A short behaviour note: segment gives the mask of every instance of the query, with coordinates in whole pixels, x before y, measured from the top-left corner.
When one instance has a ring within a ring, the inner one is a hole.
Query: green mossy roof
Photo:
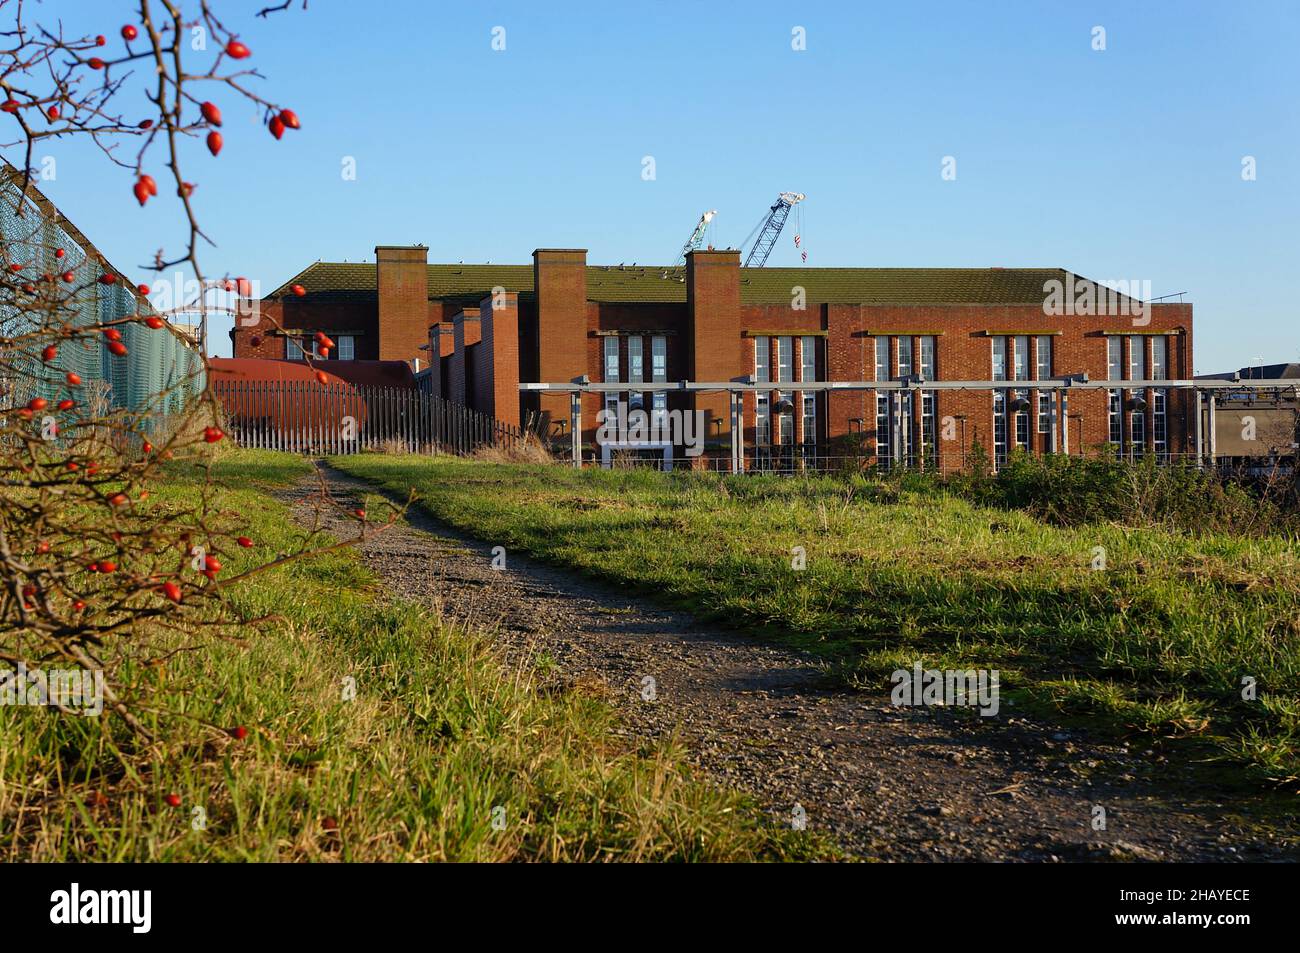
[[[1066,280],[1069,273],[1061,269],[1041,268],[741,268],[741,299],[744,304],[789,304],[794,286],[804,287],[808,303],[871,304],[1001,304],[1042,303],[1046,280]],[[685,269],[660,266],[587,266],[588,300],[603,302],[686,302]],[[475,304],[498,286],[527,296],[533,292],[533,265],[428,264],[429,297]],[[352,295],[370,296],[376,293],[376,266],[372,263],[335,263],[316,262],[267,297],[284,296],[292,284],[302,284],[309,294]]]

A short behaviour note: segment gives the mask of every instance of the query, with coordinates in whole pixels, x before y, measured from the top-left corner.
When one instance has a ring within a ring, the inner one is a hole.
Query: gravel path
[[[405,522],[361,543],[360,553],[395,595],[435,605],[449,618],[492,629],[512,657],[527,652],[541,660],[548,680],[602,684],[623,716],[617,731],[633,743],[678,732],[693,761],[718,783],[751,792],[779,823],[790,823],[801,807],[808,828],[829,831],[854,855],[880,860],[1300,860],[1300,839],[1294,826],[1285,837],[1252,820],[1266,805],[1215,791],[1194,767],[1176,765],[1142,746],[1102,742],[1019,717],[1006,704],[997,718],[981,719],[964,710],[894,707],[886,696],[830,687],[814,661],[798,652],[700,625],[686,614],[664,610],[593,581],[507,553],[505,570],[493,570],[491,545],[465,537],[412,507]],[[322,466],[330,494],[350,510],[372,488],[359,480]],[[288,495],[304,523],[310,519],[320,483],[312,478]],[[354,534],[356,524],[326,518],[324,527],[343,539]],[[1094,830],[1095,807],[1105,810],[1105,830]]]

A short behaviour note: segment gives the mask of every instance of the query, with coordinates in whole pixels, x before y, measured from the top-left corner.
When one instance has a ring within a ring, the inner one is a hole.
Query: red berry
[[[314,375],[316,380],[323,385],[327,385],[329,381],[328,375],[323,371],[317,370]]]
[[[142,445],[142,451],[144,454],[148,454],[152,452],[154,448],[152,444],[148,441],[144,441]]]
[[[324,830],[331,831],[335,831],[338,827],[338,823],[336,819],[328,815],[321,820],[321,825]]]
[[[113,573],[117,567],[116,563],[111,561],[101,561],[99,565],[99,570],[103,573]]]
[[[277,115],[269,121],[268,126],[269,131],[277,140],[281,139],[286,128],[284,123]]]
[[[218,572],[222,569],[222,565],[216,557],[211,555],[204,556],[204,565],[206,570],[214,573]]]
[[[205,121],[215,126],[222,126],[222,117],[220,109],[212,102],[205,101],[200,105],[201,113]]]
[[[64,411],[71,409],[75,406],[75,401],[65,398],[59,402],[58,407],[59,410]]]
[[[92,562],[87,567],[90,572],[99,572],[100,566],[98,562]]]
[[[85,601],[77,600],[72,603],[74,610],[79,611],[85,610],[86,605]]]
[[[162,587],[164,595],[172,601],[179,604],[182,600],[182,591],[179,585],[172,581],[167,581]]]
[[[95,38],[95,42],[96,46],[104,46],[106,43],[106,37],[102,35],[97,35]]]
[[[18,109],[20,105],[17,100],[11,98],[4,101],[0,106],[0,110],[11,113],[15,113]]]
[[[128,352],[127,348],[121,341],[112,341],[107,345],[109,352],[118,357],[125,356]]]
[[[42,352],[42,359],[47,362],[54,360],[57,355],[57,347],[52,344],[45,346]]]
[[[191,197],[196,187],[193,183],[187,182],[182,182],[177,191],[177,194],[185,198]]]
[[[62,274],[62,279],[66,282],[71,283],[75,278],[75,274],[71,271],[67,271]]]
[[[145,205],[150,197],[150,193],[148,187],[144,182],[142,177],[133,187],[133,193],[141,206]]]
[[[139,180],[145,184],[151,196],[157,196],[158,192],[156,182],[152,176],[148,174],[142,174]]]
[[[74,372],[69,372],[65,379],[70,386],[79,386],[81,383],[81,379],[79,375]]]
[[[236,541],[241,547],[250,548],[254,545],[253,541],[249,537],[243,536],[239,536]]]
[[[206,140],[207,147],[213,156],[217,156],[221,151],[223,144],[223,139],[222,134],[214,130],[207,135]]]
[[[290,289],[293,294],[300,297],[304,296],[308,293],[305,287],[300,284],[293,284]]]
[[[145,319],[145,325],[154,330],[161,329],[164,325],[164,321],[160,318],[156,316],[152,316]]]
[[[248,735],[248,729],[244,726],[240,725],[235,727],[231,732],[232,736],[237,740],[244,740]]]
[[[137,287],[138,293],[142,295],[147,297],[150,293],[151,290],[149,285],[141,283]]]
[[[225,52],[234,59],[244,59],[251,55],[251,52],[247,46],[240,42],[235,40],[230,40],[225,47]]]
[[[152,119],[145,119],[138,123],[138,128],[143,130],[147,130],[151,128],[154,124]]]
[[[30,400],[27,406],[31,411],[38,411],[44,409],[48,404],[47,399],[38,397]]]
[[[116,275],[111,272],[104,272],[99,279],[99,283],[106,285],[111,285],[117,282]]]
[[[38,542],[36,549],[37,553],[44,554],[49,552],[51,548],[50,543],[47,541],[43,540]]]
[[[224,437],[224,433],[218,428],[210,426],[204,428],[204,438],[206,443],[214,443],[219,441]]]
[[[133,25],[128,24],[123,26],[120,32],[124,40],[131,41],[137,38],[138,34],[137,28]]]
[[[354,514],[360,519],[364,520],[366,517],[366,510],[359,508],[354,510]]]
[[[91,57],[88,61],[89,67],[93,70],[99,70],[104,69],[105,65],[104,61],[98,57]]]
[[[181,797],[178,794],[170,793],[164,796],[164,800],[166,804],[172,807],[180,807],[182,803]]]
[[[118,506],[123,506],[129,502],[129,498],[123,493],[118,493],[109,498],[110,505]]]
[[[60,259],[64,257],[66,253],[63,248],[58,248],[55,252],[55,257]]]
[[[103,330],[105,338],[111,341],[121,341],[121,334],[116,328],[110,327]]]
[[[47,116],[52,120],[58,119],[60,112],[58,105],[53,105],[47,108]]]
[[[296,130],[300,129],[300,121],[298,116],[293,110],[285,109],[280,112],[279,117],[285,127]]]

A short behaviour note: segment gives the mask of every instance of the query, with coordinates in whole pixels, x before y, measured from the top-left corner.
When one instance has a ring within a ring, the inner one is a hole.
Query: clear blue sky
[[[1197,372],[1300,358],[1300,326],[1294,288],[1300,209],[1300,3],[1228,2],[668,3],[434,3],[427,0],[312,0],[309,9],[253,20],[264,0],[221,3],[268,78],[259,88],[302,115],[303,129],[277,143],[255,122],[253,109],[221,91],[227,147],[214,161],[196,140],[185,172],[196,183],[202,220],[219,247],[204,254],[205,271],[253,276],[269,291],[314,260],[372,260],[375,244],[427,243],[431,261],[528,262],[534,247],[587,247],[593,262],[669,263],[704,209],[719,209],[714,244],[735,244],[746,236],[781,189],[806,192],[802,228],[811,266],[1062,266],[1093,278],[1150,280],[1155,296],[1185,291],[1195,306]],[[180,242],[175,199],[136,208],[127,176],[83,146],[55,143],[37,152],[59,158],[59,177],[43,187],[119,267],[132,275],[162,241]],[[65,24],[114,35],[131,3],[56,0]],[[769,263],[798,263],[787,232]],[[217,320],[211,340],[215,353],[229,353],[226,325]],[[1257,158],[1257,181],[1242,181],[1242,156]],[[793,26],[806,27],[807,51],[791,50]],[[956,157],[957,180],[941,179],[941,160]],[[339,174],[344,156],[357,159],[356,182]],[[1092,50],[1092,28],[1105,27],[1107,50]],[[642,157],[655,157],[657,179],[642,180]],[[491,49],[494,26],[505,27],[506,51]]]

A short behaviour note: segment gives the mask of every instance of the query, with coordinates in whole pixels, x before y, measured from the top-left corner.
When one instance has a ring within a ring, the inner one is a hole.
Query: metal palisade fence
[[[213,379],[210,388],[224,411],[226,432],[244,447],[310,454],[346,454],[370,450],[466,454],[484,447],[509,448],[524,442],[523,430],[479,411],[409,388],[296,381],[248,381]]]

